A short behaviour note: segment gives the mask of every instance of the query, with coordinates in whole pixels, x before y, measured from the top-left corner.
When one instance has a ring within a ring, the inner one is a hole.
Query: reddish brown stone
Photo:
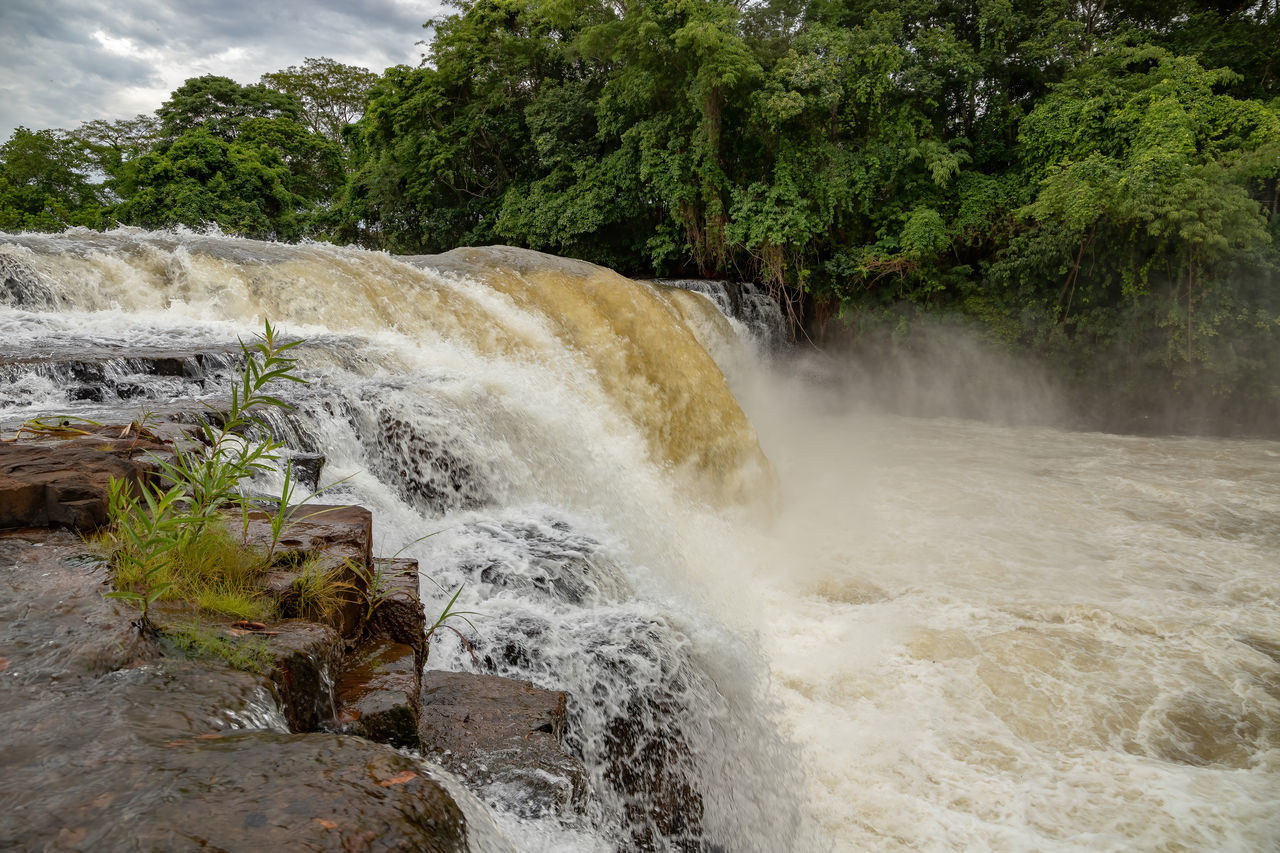
[[[414,649],[408,645],[371,639],[347,657],[339,689],[341,730],[397,747],[417,749],[421,746],[418,729],[419,695],[422,675],[416,665]]]
[[[582,808],[586,791],[586,772],[580,763],[560,746],[567,713],[564,693],[538,688],[526,682],[491,675],[430,671],[423,674],[420,728],[424,754],[519,812],[531,816],[552,813],[565,814]]]
[[[414,649],[416,662],[419,670],[425,662],[425,615],[420,599],[418,561],[410,559],[376,559],[375,564],[381,572],[382,593],[365,631],[371,636],[387,638],[395,642],[408,645]]]
[[[121,440],[96,435],[67,440],[16,441],[0,444],[0,528],[63,527],[79,530],[93,530],[107,522],[107,483],[113,477],[131,482],[135,489],[152,475],[156,465],[144,458],[147,451],[167,452],[167,447],[158,443]]]

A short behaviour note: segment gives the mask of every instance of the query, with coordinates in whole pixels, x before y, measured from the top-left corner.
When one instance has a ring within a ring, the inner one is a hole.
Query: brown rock
[[[322,551],[339,555],[344,559],[353,559],[363,568],[372,566],[372,514],[368,509],[359,506],[306,504],[290,508],[289,521],[276,548],[277,554],[283,556],[294,553],[303,555]],[[250,514],[249,541],[264,546],[271,545],[271,532],[267,513],[256,511]]]
[[[107,521],[107,488],[111,477],[130,481],[136,488],[151,476],[156,466],[143,457],[147,451],[166,453],[168,448],[158,443],[115,440],[96,435],[67,440],[16,441],[0,444],[0,528],[46,527],[59,526],[79,530],[93,530]]]
[[[414,649],[406,644],[371,640],[348,656],[338,690],[341,710],[338,717],[341,730],[398,747],[416,749],[420,748],[418,724],[421,678]]]
[[[395,642],[409,645],[414,649],[419,670],[425,662],[425,615],[420,599],[418,561],[410,559],[379,559],[374,562],[381,571],[384,595],[377,605],[366,629],[369,635],[389,638]]]
[[[578,760],[566,753],[561,744],[565,723],[565,694],[538,688],[529,683],[491,675],[431,671],[423,674],[420,731],[425,755],[525,816],[580,811],[586,802],[586,772]]]
[[[331,627],[300,620],[285,620],[266,625],[274,635],[268,637],[268,649],[276,660],[270,675],[279,692],[283,712],[292,732],[317,731],[333,723],[336,707],[335,684],[342,667],[344,643],[342,637]]]
[[[364,620],[363,579],[372,564],[372,514],[368,509],[357,506],[307,504],[291,508],[291,515],[276,546],[274,557],[279,566],[267,576],[265,586],[281,603],[285,613],[291,613],[295,597],[291,587],[301,574],[298,568],[310,555],[318,557],[321,568],[341,568],[348,563],[357,567],[358,571],[346,569],[341,577],[353,590],[330,624],[345,638],[352,639],[360,633]],[[248,542],[264,549],[270,548],[272,536],[268,513],[255,510],[249,514]]]
[[[4,808],[0,810],[0,848],[20,850],[218,850],[416,851],[466,853],[466,823],[459,808],[423,765],[383,745],[333,733],[285,734],[268,679],[215,664],[164,657],[128,625],[135,612],[101,595],[108,589],[104,562],[84,556],[82,542],[65,530],[0,533],[0,719],[0,777]]]

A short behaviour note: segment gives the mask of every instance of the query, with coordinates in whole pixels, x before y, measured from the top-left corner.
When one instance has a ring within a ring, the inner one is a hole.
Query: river
[[[840,380],[845,368],[770,357],[700,293],[627,280],[588,265],[502,248],[407,259],[322,245],[280,246],[188,232],[0,236],[3,424],[57,411],[97,418],[215,394],[183,377],[117,382],[131,397],[94,400],[60,364],[92,356],[128,380],[129,352],[232,349],[269,320],[308,342],[299,350],[310,384],[292,396],[298,412],[277,426],[294,443],[327,455],[325,481],[347,478],[333,494],[372,507],[383,550],[419,558],[430,609],[462,585],[461,607],[477,612],[471,643],[483,668],[570,692],[571,744],[590,769],[593,805],[578,823],[518,817],[500,790],[478,792],[498,850],[625,850],[641,842],[668,849],[781,850],[1273,850],[1280,835],[1280,442],[1122,436],[885,413]],[[642,768],[651,799],[679,804],[698,818],[677,826],[616,784],[619,765]],[[429,668],[473,669],[470,651],[451,635],[433,644]]]

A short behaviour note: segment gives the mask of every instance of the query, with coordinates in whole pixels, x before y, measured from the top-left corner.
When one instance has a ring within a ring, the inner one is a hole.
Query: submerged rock
[[[549,813],[566,815],[583,810],[586,797],[586,773],[580,762],[561,747],[566,719],[564,693],[540,689],[526,682],[489,675],[434,671],[423,674],[421,732],[424,754],[479,788],[483,794],[530,818]]]

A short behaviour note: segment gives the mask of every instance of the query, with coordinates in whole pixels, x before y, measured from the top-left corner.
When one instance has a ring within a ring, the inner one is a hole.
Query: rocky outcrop
[[[0,533],[0,719],[0,778],[4,779],[4,808],[0,810],[0,848],[32,850],[251,850],[286,849],[461,852],[467,850],[465,818],[445,789],[431,778],[429,767],[380,744],[332,733],[291,734],[272,694],[276,688],[269,678],[216,665],[169,656],[130,627],[131,611],[101,596],[110,587],[104,562],[84,555],[82,543],[69,532]]]
[[[426,620],[419,594],[419,566],[415,559],[377,559],[376,568],[381,585],[380,598],[366,627],[368,636],[382,637],[411,646],[414,651],[418,670],[425,664],[426,648],[425,640]]]
[[[155,465],[146,458],[146,453],[168,453],[168,448],[158,441],[112,438],[98,433],[66,440],[0,443],[0,529],[56,526],[79,530],[93,530],[107,522],[107,485],[112,477],[131,482],[135,487],[152,475]]]
[[[505,803],[515,811],[529,817],[550,813],[566,815],[583,810],[586,797],[586,773],[581,764],[561,747],[566,719],[565,693],[537,688],[529,683],[496,676],[435,671],[424,674],[420,728],[423,753],[483,791],[485,795]]]
[[[268,514],[258,510],[228,520],[249,545],[275,553],[266,585],[288,617],[305,564],[337,571],[346,599],[321,623],[291,617],[256,623],[200,615],[181,602],[156,603],[151,617],[169,629],[190,627],[233,649],[252,649],[257,672],[242,671],[193,654],[166,632],[157,640],[137,630],[132,609],[102,597],[110,589],[107,565],[70,532],[33,530],[40,527],[91,531],[106,522],[107,481],[114,476],[140,484],[156,474],[148,455],[172,452],[159,438],[120,438],[120,428],[67,439],[8,442],[0,446],[0,523],[14,529],[0,536],[0,684],[1,772],[16,794],[0,812],[0,849],[266,849],[277,845],[322,850],[466,850],[465,820],[454,802],[423,765],[388,748],[421,749],[487,797],[525,816],[580,814],[586,800],[586,771],[564,748],[565,695],[496,676],[435,672],[423,684],[426,618],[419,598],[417,562],[372,557],[372,514],[362,507],[307,505],[288,510],[289,524],[275,543]]]

